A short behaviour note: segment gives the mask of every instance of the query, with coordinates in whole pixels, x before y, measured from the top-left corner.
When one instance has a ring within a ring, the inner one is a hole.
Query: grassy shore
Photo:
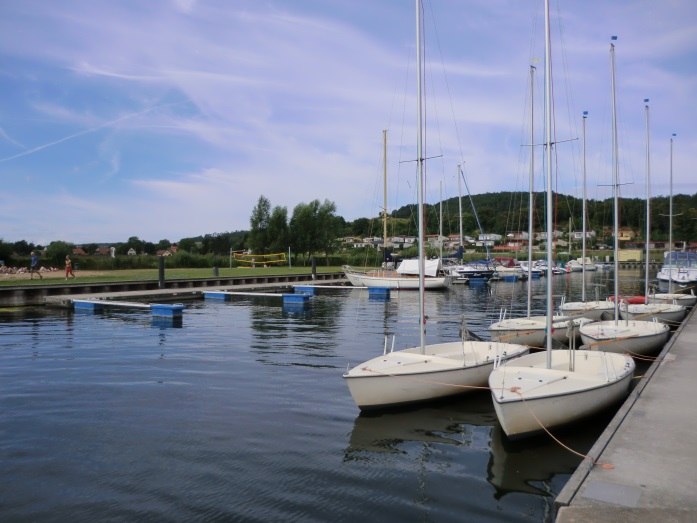
[[[157,269],[127,269],[123,270],[83,271],[75,270],[76,278],[70,279],[68,283],[90,283],[158,280],[159,275]],[[27,273],[0,275],[0,286],[51,285],[66,284],[64,270],[42,272],[41,280],[35,273],[33,278]],[[219,277],[240,277],[297,274],[310,274],[312,271],[311,267],[301,267],[231,268],[218,268]],[[214,277],[212,268],[193,268],[189,269],[165,269],[165,280],[202,279]],[[336,272],[341,271],[341,267],[334,267],[318,266],[316,270],[320,273]]]

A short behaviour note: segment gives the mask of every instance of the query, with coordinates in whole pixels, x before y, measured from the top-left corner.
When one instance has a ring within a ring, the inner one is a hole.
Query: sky
[[[388,210],[415,202],[416,108],[414,0],[65,0],[0,1],[0,239],[9,242],[125,242],[132,235],[151,242],[248,229],[251,212],[262,195],[291,214],[296,205],[314,200],[335,202],[337,214],[348,220],[377,216],[383,205],[383,129],[387,130]],[[619,177],[621,196],[645,198],[649,173],[651,195],[669,195],[672,159],[673,194],[696,194],[697,110],[697,2],[692,0],[551,0],[555,142],[555,189],[581,198],[584,176],[589,199],[610,197],[613,169],[610,40],[614,34]],[[544,24],[542,0],[424,0],[426,84],[427,202],[464,195],[527,189],[533,151],[535,190],[544,190],[543,150]],[[462,165],[466,186],[458,187],[458,165]],[[582,111],[587,111],[584,150]],[[537,70],[531,83],[530,65]]]

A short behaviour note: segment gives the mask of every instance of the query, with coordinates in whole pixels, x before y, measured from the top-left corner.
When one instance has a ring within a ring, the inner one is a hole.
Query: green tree
[[[290,221],[291,245],[294,251],[305,254],[308,258],[314,254],[321,252],[328,255],[335,250],[337,237],[343,222],[335,215],[336,207],[333,202],[326,200],[322,203],[318,200],[314,200],[308,204],[299,204],[294,208],[293,215]]]
[[[46,262],[54,266],[62,266],[65,260],[66,255],[71,254],[74,247],[72,243],[61,241],[52,241],[46,249]]]
[[[6,266],[13,265],[13,249],[12,244],[5,242],[0,239],[0,259]]]
[[[268,252],[269,240],[269,225],[271,206],[270,202],[264,195],[260,196],[257,204],[253,209],[250,218],[250,232],[248,240],[249,246],[253,252],[260,253]]]
[[[170,248],[171,247],[171,243],[170,241],[166,239],[161,239],[156,246],[156,250],[166,250]]]
[[[189,253],[195,254],[199,251],[196,239],[192,238],[184,238],[179,241],[178,245],[180,250],[185,251]]]
[[[285,252],[288,248],[290,244],[290,234],[288,220],[288,212],[286,207],[275,206],[269,219],[268,226],[269,249],[274,253]]]

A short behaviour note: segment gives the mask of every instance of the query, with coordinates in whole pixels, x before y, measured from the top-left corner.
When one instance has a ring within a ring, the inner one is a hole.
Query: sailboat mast
[[[610,46],[611,78],[612,133],[613,184],[613,193],[614,209],[613,207],[614,220],[613,224],[614,230],[614,313],[615,324],[618,322],[619,314],[619,302],[620,298],[619,287],[619,262],[618,258],[619,250],[619,206],[618,202],[619,180],[618,144],[617,127],[616,89],[615,76],[615,46],[611,41]],[[617,36],[613,36],[612,41],[616,40]]]
[[[533,232],[533,202],[534,180],[534,82],[535,66],[530,65],[530,87],[531,103],[530,126],[530,166],[529,181],[528,224],[528,269],[527,292],[527,317],[530,317],[532,304],[532,262]],[[550,266],[547,271],[551,271]],[[548,276],[552,273],[548,272]]]
[[[424,222],[424,177],[423,172],[424,168],[423,135],[422,72],[422,59],[421,24],[421,0],[416,0],[416,48],[417,94],[417,159],[418,181],[417,197],[418,211],[418,255],[419,277],[419,303],[420,341],[421,353],[425,352],[425,287],[424,283],[425,269],[425,256],[424,241],[425,237]]]
[[[648,98],[644,99],[645,105],[646,142],[646,231],[645,262],[645,302],[648,303],[649,291],[649,273],[650,251],[650,230],[651,225],[650,212],[650,200],[651,196],[650,183],[650,137],[649,114]]]
[[[588,112],[584,110],[582,121],[583,155],[582,170],[583,168],[582,209],[582,302],[586,303],[586,235],[587,213],[586,174],[586,123]]]
[[[386,128],[383,132],[383,261],[387,263],[387,131]]]
[[[547,256],[547,263],[548,271],[552,269],[552,261],[553,223],[552,205],[553,201],[552,192],[552,134],[551,69],[551,44],[550,27],[549,0],[545,0],[545,123],[545,146],[546,168],[546,181],[547,185],[546,200]],[[546,347],[547,351],[546,360],[547,369],[551,367],[552,333],[553,310],[552,278],[548,273],[546,293]]]
[[[669,258],[668,256],[669,264],[669,285],[668,292],[672,294],[673,266],[673,259],[672,255],[673,247],[673,238],[672,234],[673,228],[673,144],[675,135],[677,134],[673,133],[670,139],[670,159],[669,182],[670,189],[669,198]]]
[[[463,233],[462,210],[462,201],[461,180],[460,178],[461,166],[462,165],[458,164],[458,196],[459,218],[459,242],[460,252],[462,252],[464,245]]]
[[[443,255],[443,199],[442,184],[442,180],[440,183],[440,194],[439,217],[439,255],[442,261]]]

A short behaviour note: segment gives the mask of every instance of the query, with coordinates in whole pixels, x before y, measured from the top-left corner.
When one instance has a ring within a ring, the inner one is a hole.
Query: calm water
[[[204,301],[190,303],[180,325],[154,323],[147,312],[110,312],[95,315],[52,310],[0,311],[0,519],[4,521],[525,521],[545,521],[555,498],[578,463],[578,458],[543,438],[510,444],[501,433],[488,394],[476,394],[426,407],[371,416],[360,415],[341,377],[348,363],[355,364],[381,352],[385,334],[397,334],[395,347],[402,348],[417,340],[417,293],[394,293],[388,302],[369,299],[366,290],[321,290],[306,309],[285,309],[273,298],[238,299],[227,303]],[[501,307],[524,309],[526,285],[500,282],[490,288],[462,286],[443,293],[427,293],[428,342],[456,339],[464,320],[468,328],[483,335]],[[563,434],[562,439],[580,451],[588,450],[607,418]],[[555,277],[556,291],[578,299],[580,274]],[[624,286],[641,288],[639,273],[623,274]],[[543,310],[544,282],[535,283],[535,307]],[[598,273],[594,278],[603,286],[608,275]]]

